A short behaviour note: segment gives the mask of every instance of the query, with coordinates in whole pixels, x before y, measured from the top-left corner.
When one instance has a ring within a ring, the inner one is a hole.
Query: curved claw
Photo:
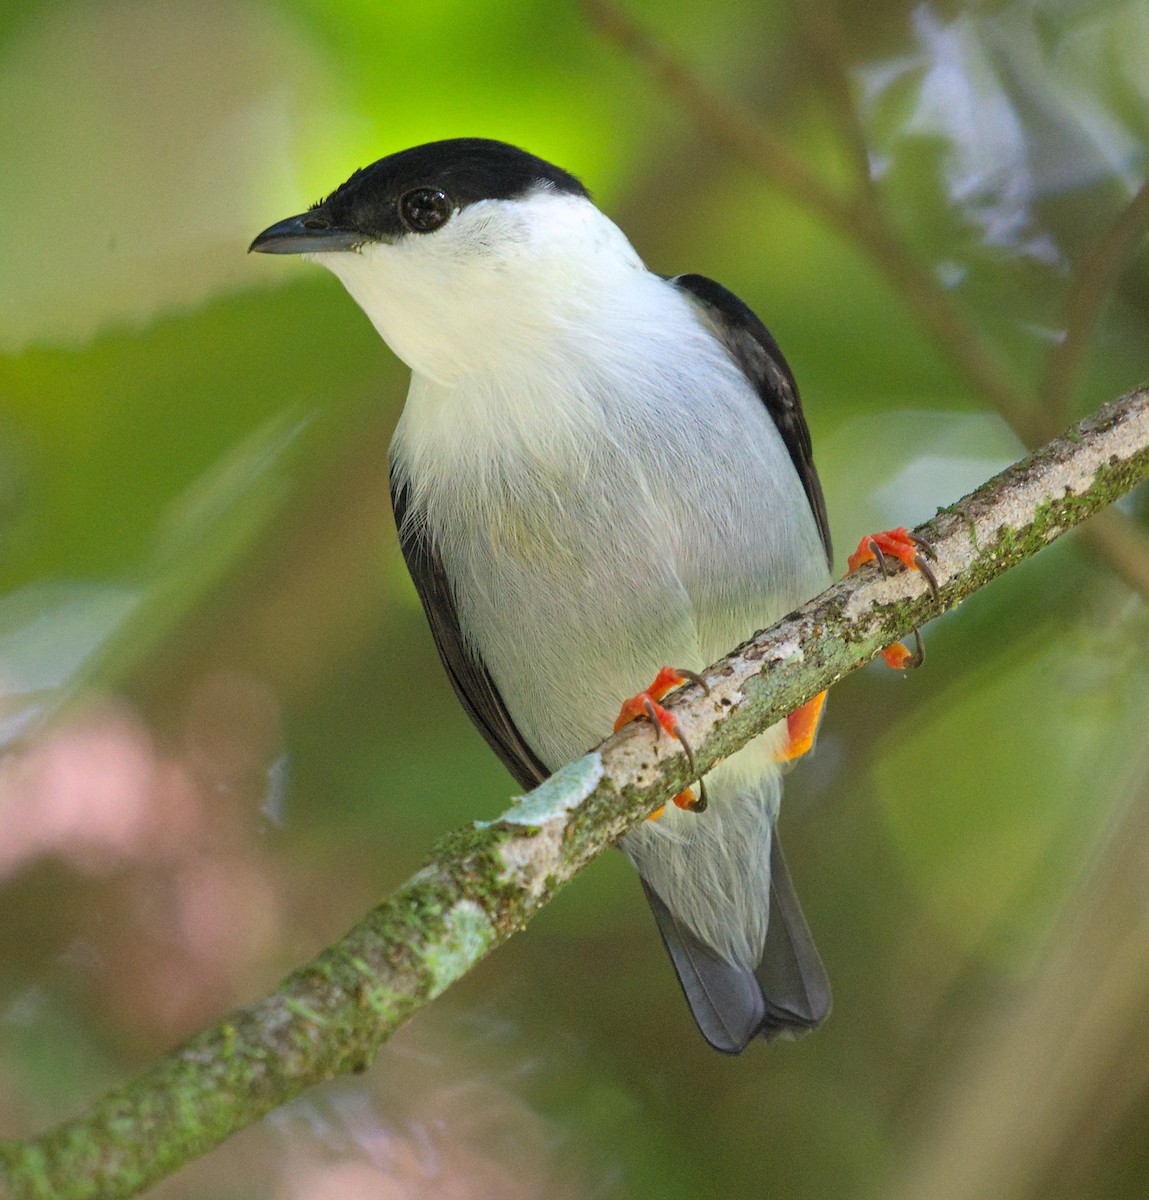
[[[915,641],[915,654],[906,662],[906,669],[915,669],[921,666],[925,660],[925,653],[924,642],[919,629],[915,627],[913,634]]]
[[[690,744],[683,735],[681,730],[677,730],[676,736],[682,746],[690,767],[692,777],[697,779],[698,775],[694,753]]]
[[[707,681],[703,675],[688,669],[682,668],[673,668],[674,672],[683,678],[679,682],[689,681],[701,687],[706,696],[711,696],[711,689]]]
[[[924,643],[919,630],[915,628],[913,632],[915,643],[915,650],[912,654],[902,642],[897,642],[880,651],[882,656],[887,665],[893,669],[900,670],[915,669],[923,664],[925,657]]]
[[[672,720],[666,710],[662,708],[647,694],[643,699],[642,706],[645,714],[654,726],[656,742],[660,740],[661,733],[664,726],[664,720],[668,718]],[[668,730],[673,736],[674,730]]]
[[[868,545],[872,555],[879,567],[883,576],[888,578],[890,574],[888,560],[879,543],[875,539],[870,539]]]
[[[930,559],[936,561],[937,559],[937,553],[932,543],[927,539],[911,531],[908,535],[909,539]]]
[[[926,557],[936,560],[936,551],[927,543],[913,535],[909,535],[913,543],[924,548],[924,552],[915,553],[910,564],[923,575],[935,601],[940,601],[940,590],[936,576]],[[873,557],[880,569],[883,577],[890,577],[889,559],[877,541],[871,539],[868,544]]]
[[[698,814],[705,812],[709,805],[708,795],[703,780],[697,779],[698,795],[695,795],[693,788],[689,788],[674,797],[674,804],[683,810]]]
[[[935,601],[940,602],[940,589],[935,574],[923,554],[919,553],[914,556],[914,563],[916,567],[926,580]]]

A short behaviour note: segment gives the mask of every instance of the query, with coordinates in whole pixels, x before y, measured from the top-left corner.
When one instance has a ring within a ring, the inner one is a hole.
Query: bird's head
[[[511,145],[486,139],[464,138],[426,144],[388,156],[356,172],[322,202],[261,232],[250,245],[253,251],[311,256],[336,274],[397,355],[415,370],[443,383],[453,383],[471,371],[502,368],[520,354],[538,354],[540,345],[568,325],[577,325],[616,281],[612,277],[643,266],[621,232],[594,207],[585,188],[573,175]]]

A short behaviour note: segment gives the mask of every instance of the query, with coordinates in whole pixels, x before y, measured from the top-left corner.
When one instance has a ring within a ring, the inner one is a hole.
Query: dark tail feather
[[[825,1020],[831,1010],[832,998],[829,980],[800,906],[775,829],[773,834],[771,852],[771,903],[765,948],[756,972],[766,1006],[766,1014],[761,1033],[767,1040],[780,1036],[794,1038],[812,1030]]]
[[[768,1040],[780,1037],[796,1038],[818,1026],[830,1012],[831,998],[828,978],[801,910],[775,832],[771,852],[771,910],[765,947],[756,971],[734,966],[710,950],[675,916],[657,894],[644,882],[644,889],[691,1011],[704,1037],[716,1050],[732,1054],[741,1053],[756,1035]]]
[[[741,1052],[758,1031],[766,1017],[765,1001],[757,981],[751,972],[731,965],[708,949],[672,913],[657,894],[643,881],[644,890],[692,1013],[704,1037],[715,1049],[732,1054]]]

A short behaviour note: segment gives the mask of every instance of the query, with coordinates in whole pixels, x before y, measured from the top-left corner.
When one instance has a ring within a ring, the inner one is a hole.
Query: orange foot
[[[811,749],[820,720],[827,693],[823,691],[787,716],[787,725],[788,739],[786,747],[778,751],[775,757],[778,762],[790,762],[804,755]]]
[[[657,738],[662,730],[681,743],[693,772],[695,768],[692,748],[682,734],[677,718],[658,702],[670,691],[688,681],[696,683],[708,694],[710,690],[703,677],[689,670],[663,667],[649,687],[623,703],[614,725],[615,732],[635,719],[649,719],[654,726]],[[704,812],[708,804],[705,789],[700,779],[698,797],[692,789],[687,789],[673,797],[673,803],[683,809],[697,813]],[[663,807],[651,814],[650,820],[662,815]]]
[[[892,530],[872,534],[862,538],[857,549],[848,559],[848,574],[868,561],[877,561],[883,575],[889,576],[889,558],[896,558],[909,568],[922,573],[936,600],[940,596],[937,581],[927,559],[936,558],[936,553],[927,541],[910,532],[904,526]],[[900,642],[884,649],[881,653],[888,666],[894,669],[917,668],[924,660],[924,647],[919,631],[914,630],[916,649],[914,653]]]

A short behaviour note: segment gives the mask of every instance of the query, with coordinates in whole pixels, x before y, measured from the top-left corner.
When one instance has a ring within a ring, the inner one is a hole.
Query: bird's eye
[[[411,231],[421,233],[431,232],[445,224],[453,211],[450,199],[443,191],[430,188],[419,188],[403,194],[399,202],[399,214],[404,225]]]

